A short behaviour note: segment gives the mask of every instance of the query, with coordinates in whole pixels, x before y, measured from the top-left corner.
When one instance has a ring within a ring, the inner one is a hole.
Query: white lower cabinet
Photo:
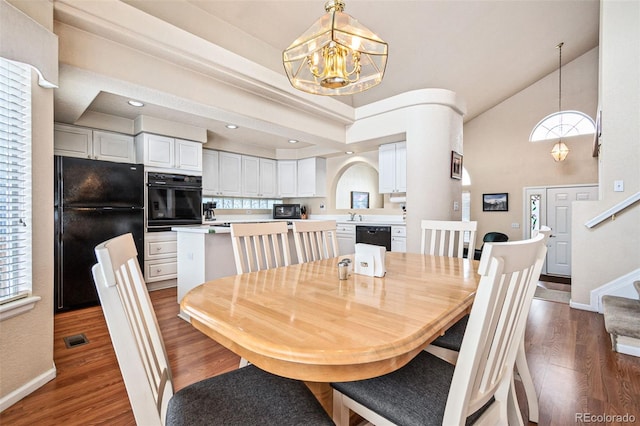
[[[145,250],[144,254],[145,264],[144,276],[147,283],[167,280],[177,278],[177,237],[176,232],[170,231],[165,232],[159,232],[145,233]]]
[[[339,250],[339,255],[344,255],[353,254],[355,251],[355,225],[351,224],[345,224],[337,223],[337,231],[336,233],[338,242]]]
[[[406,252],[406,226],[392,226],[391,231],[391,252]]]

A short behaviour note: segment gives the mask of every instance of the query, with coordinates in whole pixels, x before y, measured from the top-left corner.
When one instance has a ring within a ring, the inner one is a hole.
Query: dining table
[[[480,277],[477,273],[478,262],[472,259],[435,256],[412,253],[387,252],[384,258],[386,273],[383,277],[356,274],[351,267],[346,279],[339,279],[338,264],[344,257],[353,260],[354,256],[343,256],[236,275],[208,281],[190,290],[181,301],[181,309],[188,314],[194,327],[259,368],[278,375],[304,381],[328,412],[332,413],[332,396],[330,382],[359,380],[383,375],[401,368],[452,325],[470,311]]]

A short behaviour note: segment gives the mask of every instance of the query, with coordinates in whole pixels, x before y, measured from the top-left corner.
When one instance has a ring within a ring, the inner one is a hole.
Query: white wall
[[[53,245],[54,238],[53,218],[53,90],[38,87],[36,74],[32,72],[32,179],[34,208],[32,218],[33,223],[32,280],[33,295],[42,297],[32,310],[4,321],[0,325],[0,405],[17,393],[33,391],[56,373],[53,363]],[[46,0],[35,1],[12,1],[11,3],[31,16],[46,28],[51,29],[53,18],[53,8],[51,2]]]
[[[495,231],[507,234],[512,241],[524,238],[523,188],[530,186],[544,186],[582,184],[592,184],[597,182],[597,160],[591,156],[593,135],[564,139],[571,151],[564,162],[555,162],[549,153],[555,141],[533,143],[528,141],[531,130],[545,116],[558,110],[558,72],[556,71],[475,118],[464,125],[464,165],[470,175],[471,185],[467,188],[471,194],[471,220],[478,221],[477,249],[482,243],[482,237],[486,232]],[[597,102],[598,52],[596,48],[567,64],[563,65],[563,109],[579,110],[595,118]],[[482,193],[508,193],[509,212],[482,212]],[[513,223],[519,224],[519,228],[511,228]]]
[[[636,205],[616,217],[615,221],[607,221],[589,230],[584,223],[619,202],[640,190],[640,2],[603,0],[601,4],[600,23],[600,73],[599,102],[602,112],[602,132],[599,168],[600,200],[595,202],[581,202],[573,204],[572,285],[572,304],[587,308],[590,303],[590,291],[640,268],[640,205]],[[624,192],[613,192],[614,180],[624,180]]]

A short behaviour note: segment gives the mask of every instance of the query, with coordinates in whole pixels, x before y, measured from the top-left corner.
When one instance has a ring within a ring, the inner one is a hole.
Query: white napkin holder
[[[386,248],[382,246],[360,243],[355,244],[354,269],[354,273],[362,275],[378,277],[384,277],[386,273],[385,260]]]

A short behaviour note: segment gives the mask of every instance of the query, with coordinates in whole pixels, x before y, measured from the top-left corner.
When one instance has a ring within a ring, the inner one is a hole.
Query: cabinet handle
[[[161,273],[162,271],[162,269],[157,269],[156,271],[157,273]]]

